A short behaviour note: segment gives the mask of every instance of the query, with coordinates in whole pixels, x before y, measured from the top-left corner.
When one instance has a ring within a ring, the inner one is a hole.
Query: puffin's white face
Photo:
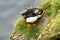
[[[39,14],[41,13],[40,9],[36,9],[34,12],[34,13]]]

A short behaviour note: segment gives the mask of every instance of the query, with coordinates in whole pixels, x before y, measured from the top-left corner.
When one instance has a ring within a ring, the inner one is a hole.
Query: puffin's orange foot
[[[28,29],[31,25],[32,24],[27,24]]]
[[[34,23],[32,23],[32,26],[38,26]]]

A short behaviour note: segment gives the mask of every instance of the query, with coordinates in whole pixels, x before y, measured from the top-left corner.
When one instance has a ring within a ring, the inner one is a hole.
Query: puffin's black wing
[[[32,13],[38,8],[30,8],[32,9],[27,9],[23,11],[25,12],[22,11],[21,15],[26,15],[30,13]]]
[[[23,11],[22,11],[21,15],[23,15],[23,16],[31,12],[33,10],[31,9],[27,9]]]

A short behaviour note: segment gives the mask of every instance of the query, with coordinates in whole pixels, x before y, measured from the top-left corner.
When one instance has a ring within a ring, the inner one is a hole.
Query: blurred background
[[[20,12],[24,9],[32,7],[38,3],[36,0],[0,0],[0,40],[8,40],[11,33],[14,27],[13,26],[13,22],[18,19],[18,17],[22,16],[20,14]]]

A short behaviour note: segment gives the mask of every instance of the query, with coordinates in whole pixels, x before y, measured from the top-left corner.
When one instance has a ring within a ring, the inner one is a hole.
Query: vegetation
[[[34,38],[41,40],[56,40],[60,38],[60,0],[43,0],[42,2],[35,6],[38,8],[40,8],[44,10],[44,15],[45,13],[48,17],[45,19],[49,19],[45,22],[47,23],[43,23],[47,25],[41,27],[39,24],[39,22],[37,22],[37,26],[36,27],[30,26],[30,28],[29,28],[25,25],[27,24],[24,18],[23,17],[19,18],[17,18],[19,19],[15,21],[14,26],[15,26],[14,29],[13,36],[10,37],[11,40],[13,39],[11,38],[15,35],[20,34],[18,33],[23,33],[26,37],[31,38],[31,37]],[[37,32],[37,36],[36,34]],[[42,37],[39,37],[40,36]]]
[[[20,18],[17,20],[16,21],[14,24],[15,27],[18,27],[17,32],[19,31],[20,32],[18,33],[23,32],[24,35],[28,37],[36,36],[36,33],[39,32],[38,24],[37,26],[33,26],[27,27],[27,24],[24,18],[22,18],[24,17]]]

